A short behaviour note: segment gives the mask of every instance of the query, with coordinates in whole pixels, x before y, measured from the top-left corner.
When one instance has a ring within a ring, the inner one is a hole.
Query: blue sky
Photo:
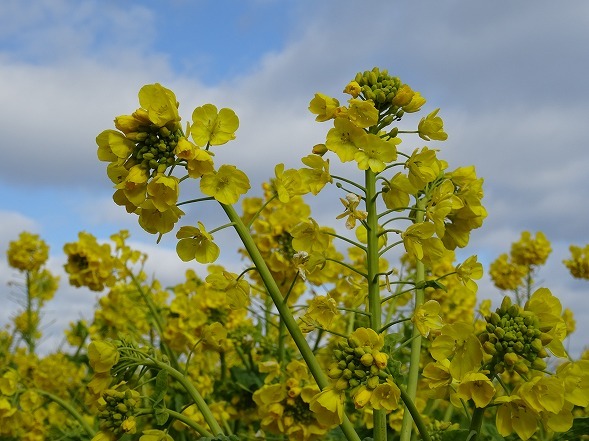
[[[485,204],[490,214],[483,228],[475,232],[465,254],[477,254],[486,263],[507,250],[523,230],[543,231],[553,243],[554,252],[539,278],[576,313],[580,331],[570,346],[578,352],[589,329],[588,283],[571,279],[562,265],[570,244],[588,244],[589,205],[582,201],[589,188],[586,177],[589,166],[584,130],[589,112],[589,53],[584,49],[589,42],[589,4],[582,0],[563,2],[476,2],[427,0],[418,2],[307,0],[193,1],[5,0],[0,3],[0,153],[0,276],[2,305],[7,297],[6,282],[15,276],[5,265],[6,244],[25,228],[40,234],[51,245],[51,268],[61,272],[63,243],[75,240],[78,231],[85,230],[103,238],[123,227],[131,230],[134,244],[150,252],[159,276],[173,283],[187,267],[174,258],[173,237],[156,247],[154,238],[137,228],[135,219],[114,205],[103,165],[96,160],[94,138],[101,130],[111,127],[114,116],[132,112],[137,106],[137,90],[145,83],[159,82],[176,91],[185,120],[195,106],[210,102],[237,110],[241,123],[237,140],[219,153],[219,158],[237,164],[249,174],[254,184],[251,194],[259,194],[259,184],[273,174],[274,163],[283,162],[294,168],[312,145],[322,141],[327,128],[315,123],[306,106],[317,91],[336,96],[356,72],[378,66],[385,68],[428,98],[428,109],[440,108],[450,140],[438,146],[451,168],[475,163],[479,175],[485,178]],[[53,331],[92,309],[94,294],[62,285],[59,296],[46,315]],[[339,202],[319,201],[317,218],[331,224]],[[499,299],[499,293],[484,279],[478,296]],[[240,263],[226,253],[221,257],[234,266]],[[1,309],[0,323],[5,323],[10,311]],[[210,222],[218,220],[213,213],[202,213]]]

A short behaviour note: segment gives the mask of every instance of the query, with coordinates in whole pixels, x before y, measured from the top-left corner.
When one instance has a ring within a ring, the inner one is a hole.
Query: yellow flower
[[[134,416],[130,416],[124,420],[121,424],[121,429],[123,433],[127,433],[132,434],[136,433],[136,421]]]
[[[328,96],[321,93],[316,93],[314,97],[311,101],[309,105],[309,109],[312,113],[317,115],[316,121],[323,122],[328,120],[334,117],[335,110],[339,107],[339,101],[336,99]]]
[[[303,157],[301,161],[310,168],[303,168],[298,171],[302,179],[304,185],[312,194],[317,195],[326,184],[333,181],[329,172],[329,160],[324,160],[321,156],[314,154]]]
[[[404,84],[399,88],[392,101],[393,106],[403,107],[408,105],[411,101],[415,93],[408,85]]]
[[[102,131],[96,138],[96,142],[98,146],[97,156],[100,161],[113,162],[119,160],[125,160],[131,153],[135,147],[135,142],[129,139],[119,132],[111,129]]]
[[[284,164],[280,163],[275,166],[275,174],[276,178],[273,180],[273,184],[279,199],[281,203],[286,203],[290,201],[292,197],[299,195],[304,194],[303,182],[298,170],[292,169],[284,170]]]
[[[250,188],[250,183],[246,174],[232,165],[222,165],[218,171],[204,175],[201,179],[200,184],[200,188],[203,193],[214,198],[222,204],[230,205],[236,203],[241,195],[245,194]]]
[[[292,247],[297,251],[305,251],[309,253],[326,251],[331,242],[331,237],[326,233],[325,229],[321,228],[314,219],[310,218],[308,222],[301,222],[293,227],[290,233],[292,237]]]
[[[415,149],[410,158],[406,161],[405,168],[409,169],[409,180],[416,189],[423,189],[425,185],[435,180],[443,169],[444,165],[441,161],[437,159],[435,150],[431,150],[424,146],[421,150]]]
[[[384,335],[376,333],[377,332],[370,328],[360,327],[353,331],[348,338],[349,345],[353,348],[358,347],[369,347],[374,350],[380,350],[384,345]]]
[[[220,322],[214,322],[204,327],[202,337],[204,342],[209,346],[217,350],[221,349],[227,338],[227,330]]]
[[[367,216],[367,211],[357,210],[358,205],[361,201],[361,197],[352,193],[347,194],[345,199],[341,198],[340,199],[345,208],[344,212],[336,217],[336,219],[347,217],[346,224],[346,229],[353,229],[356,224],[356,220],[365,220]]]
[[[225,293],[229,307],[233,309],[245,308],[249,305],[250,284],[243,278],[237,280],[238,275],[227,271],[221,271],[219,272],[214,272],[208,275],[205,280],[215,289]]]
[[[354,160],[356,152],[358,151],[366,133],[354,124],[348,118],[335,118],[334,123],[334,128],[330,129],[328,132],[325,145],[327,149],[336,153],[342,162],[348,162]]]
[[[570,272],[573,277],[583,279],[589,279],[589,244],[582,248],[574,245],[571,245],[569,248],[571,254],[571,258],[563,261],[563,262]]]
[[[476,407],[483,408],[489,404],[495,394],[495,389],[491,381],[484,373],[478,372],[468,372],[462,379],[457,389],[458,397],[464,400],[472,399]]]
[[[184,212],[174,205],[167,210],[162,212],[158,210],[150,199],[147,199],[136,212],[139,216],[138,220],[141,227],[146,231],[152,234],[161,233],[159,234],[164,234],[172,230],[177,221],[184,215]]]
[[[538,425],[536,414],[529,408],[528,408],[520,397],[516,395],[498,397],[494,402],[498,404],[501,403],[496,414],[496,424],[499,434],[503,436],[507,436],[514,432],[524,441],[530,438],[536,432]]]
[[[437,114],[440,109],[436,109],[425,117],[421,119],[418,125],[418,130],[419,136],[423,139],[427,141],[434,140],[438,140],[442,141],[447,139],[448,135],[443,131],[443,120]]]
[[[111,254],[111,249],[109,244],[99,244],[94,236],[85,232],[78,233],[78,241],[64,244],[64,252],[67,256],[67,262],[63,267],[68,274],[70,283],[77,287],[86,286],[94,291],[101,291],[107,286],[112,286],[115,282],[114,270],[116,266],[116,259]]]
[[[176,235],[177,238],[180,239],[176,247],[177,253],[181,260],[187,262],[193,259],[200,263],[212,263],[217,259],[220,253],[220,249],[213,241],[213,237],[206,230],[202,223],[198,221],[198,227],[190,226],[184,226],[179,229]]]
[[[163,174],[157,174],[147,185],[147,192],[156,209],[163,212],[168,210],[175,205],[178,199],[179,191],[179,179],[173,176],[167,176]]]
[[[351,81],[351,82],[347,84],[343,91],[343,93],[350,94],[353,98],[357,98],[358,96],[361,92],[361,88],[357,81]]]
[[[432,329],[437,330],[441,329],[443,325],[443,321],[439,314],[441,308],[439,303],[434,300],[428,300],[428,301],[416,308],[413,316],[411,320],[415,324],[421,335],[427,337]]]
[[[492,262],[489,268],[489,273],[494,284],[498,288],[504,290],[516,290],[523,282],[523,277],[528,273],[527,267],[510,262],[508,255],[504,253],[499,256],[496,260]]]
[[[375,409],[384,409],[387,411],[391,411],[398,408],[401,393],[397,385],[389,379],[385,383],[379,384],[372,392],[370,399],[371,406]]]
[[[376,125],[378,121],[379,113],[371,100],[351,99],[349,101],[349,108],[347,114],[348,118],[358,127],[363,128],[367,128]]]
[[[328,329],[334,319],[338,314],[336,301],[329,296],[316,296],[311,300],[306,313],[302,318],[302,320],[308,323],[316,323],[323,328]]]
[[[423,240],[431,238],[435,231],[435,228],[433,224],[429,222],[420,222],[409,226],[401,235],[405,248],[408,254],[420,260],[422,260],[424,256],[423,244]]]
[[[89,363],[95,373],[104,373],[109,372],[112,367],[118,362],[120,354],[119,353],[116,346],[110,342],[101,340],[93,340],[88,347],[88,353]]]
[[[235,132],[239,126],[239,119],[233,110],[227,108],[223,108],[217,112],[217,108],[212,104],[206,104],[194,109],[192,116],[192,124],[190,132],[194,141],[197,146],[202,147],[209,145],[222,145],[235,138]]]
[[[319,423],[329,427],[342,424],[343,420],[343,416],[344,400],[345,396],[343,392],[336,390],[332,387],[328,387],[313,397],[309,403],[309,409],[315,414],[316,418]]]
[[[457,275],[464,285],[472,291],[475,292],[477,291],[477,285],[473,279],[477,280],[481,278],[483,274],[483,268],[481,263],[477,261],[477,255],[468,257],[462,264],[457,265],[456,270]]]
[[[48,259],[49,249],[48,245],[37,235],[26,232],[21,232],[17,241],[10,241],[7,252],[8,264],[12,267],[22,271],[38,271],[41,267]]]
[[[511,251],[512,261],[517,264],[526,266],[533,265],[541,265],[545,263],[552,250],[550,243],[542,232],[537,232],[535,238],[532,238],[530,233],[527,231],[523,231],[519,241],[512,244]]]
[[[397,158],[397,151],[396,146],[401,142],[401,138],[393,138],[387,141],[374,134],[366,134],[358,145],[359,150],[355,153],[354,158],[358,164],[359,169],[364,170],[371,169],[374,173],[379,173],[384,170],[387,164],[393,161]]]
[[[438,361],[445,359],[450,359],[450,372],[453,378],[460,380],[468,373],[479,369],[483,360],[483,351],[481,343],[475,334],[473,325],[469,323],[457,322],[456,323],[444,325],[441,330],[441,334],[435,338],[430,348],[430,352],[433,358]]]
[[[533,312],[538,318],[541,328],[548,328],[545,332],[553,338],[546,346],[556,357],[567,358],[567,354],[562,342],[567,334],[566,325],[562,317],[562,306],[559,299],[553,295],[548,288],[538,288],[531,296],[524,309]]]
[[[356,392],[353,397],[354,405],[356,409],[360,409],[366,406],[370,402],[373,390],[369,389],[365,386],[361,386]]]
[[[174,93],[170,90],[157,83],[149,85],[146,85],[141,88],[138,95],[141,107],[145,110],[150,121],[155,125],[159,127],[163,127],[169,123],[177,123],[180,119],[178,112],[178,103]]]
[[[414,92],[411,98],[411,101],[407,104],[402,106],[402,109],[407,113],[413,113],[419,111],[423,105],[427,101],[423,98],[419,92]]]
[[[410,201],[410,195],[416,194],[418,190],[411,184],[407,176],[399,172],[383,185],[382,196],[385,206],[389,209],[401,209],[408,206]]]
[[[140,165],[135,165],[129,169],[127,174],[123,180],[114,187],[122,190],[127,200],[136,206],[140,206],[146,199],[147,183],[149,176],[149,172]]]

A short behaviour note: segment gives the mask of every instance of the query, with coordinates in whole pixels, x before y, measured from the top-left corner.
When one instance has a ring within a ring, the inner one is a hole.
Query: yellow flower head
[[[343,91],[343,93],[350,94],[353,98],[357,98],[361,92],[361,88],[357,81],[350,81],[346,86]]]
[[[313,397],[309,403],[309,408],[315,415],[318,422],[328,427],[333,427],[342,423],[343,421],[344,400],[345,396],[343,392],[332,387],[328,387]]]
[[[356,126],[353,122],[346,118],[335,118],[334,123],[334,128],[329,130],[326,139],[325,145],[327,149],[336,153],[342,162],[348,162],[354,160],[356,152],[359,150],[365,134],[364,130]]]
[[[312,113],[317,115],[316,121],[323,122],[328,120],[334,117],[335,112],[339,105],[339,101],[336,99],[328,96],[321,93],[316,93],[314,97],[311,101],[309,105],[309,109]]]
[[[349,99],[349,106],[347,116],[357,127],[366,128],[376,125],[378,121],[379,113],[373,102],[369,100],[353,99]]]
[[[569,248],[571,255],[570,259],[563,260],[563,262],[570,272],[573,277],[583,279],[589,279],[589,244],[582,248],[574,245],[571,245]]]
[[[218,171],[204,175],[201,179],[200,186],[201,191],[205,194],[213,197],[222,204],[231,205],[238,201],[240,196],[246,193],[250,188],[250,183],[246,174],[232,165],[222,165]]]
[[[545,263],[552,250],[550,243],[542,232],[537,232],[535,238],[532,238],[530,232],[524,230],[519,241],[512,244],[511,251],[512,259],[514,263],[525,266],[534,265],[541,265]]]
[[[440,109],[436,109],[425,117],[421,119],[418,125],[418,132],[420,137],[426,141],[435,140],[443,141],[447,139],[448,135],[443,131],[443,120],[437,115]]]
[[[439,303],[434,300],[428,300],[428,301],[416,308],[413,316],[411,320],[415,324],[421,335],[426,337],[429,336],[431,330],[437,330],[441,329],[443,325],[443,321],[439,314],[441,308]]]
[[[458,395],[461,399],[466,400],[472,399],[476,407],[483,408],[489,404],[495,395],[495,389],[492,382],[490,380],[483,372],[470,372],[463,377],[457,389]]]
[[[167,176],[163,174],[157,174],[147,185],[147,192],[155,208],[162,212],[166,211],[175,206],[178,199],[179,191],[179,180],[174,176]]]
[[[194,109],[192,116],[192,124],[190,132],[194,141],[197,146],[202,147],[209,145],[222,145],[235,138],[235,133],[239,126],[239,119],[233,110],[226,108],[219,110],[212,104],[206,104]]]
[[[118,362],[120,355],[115,345],[108,341],[96,340],[90,343],[88,347],[88,353],[89,363],[95,373],[104,373],[109,372],[112,367]]]
[[[26,232],[21,232],[17,241],[10,241],[7,252],[8,264],[12,267],[22,271],[38,271],[48,259],[49,248],[47,244],[37,235]]]
[[[187,262],[194,259],[200,263],[211,263],[215,261],[219,255],[220,251],[219,247],[213,242],[213,237],[206,230],[202,223],[198,221],[198,227],[188,226],[184,226],[179,229],[176,235],[177,238],[180,239],[176,247],[177,253],[181,260]]]
[[[178,103],[174,93],[170,90],[157,83],[149,85],[146,85],[141,88],[138,95],[141,107],[146,113],[151,122],[158,127],[163,127],[171,123],[178,123],[180,119],[178,112]]]

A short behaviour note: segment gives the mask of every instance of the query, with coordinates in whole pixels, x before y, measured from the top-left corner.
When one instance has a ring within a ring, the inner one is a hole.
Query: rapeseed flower
[[[200,184],[200,188],[203,193],[214,198],[222,204],[231,205],[237,202],[240,196],[246,193],[250,188],[250,183],[246,174],[232,165],[222,165],[217,171],[206,174],[201,178]]]
[[[227,108],[223,108],[217,111],[217,107],[212,104],[205,104],[205,105],[195,108],[192,115],[192,124],[190,128],[190,132],[195,143],[198,147],[221,145],[226,143],[231,140],[235,139],[235,132],[239,126],[239,119],[233,110]]]
[[[220,253],[220,249],[213,241],[213,236],[208,233],[202,223],[198,221],[198,227],[190,226],[184,226],[179,229],[176,235],[179,240],[176,247],[177,253],[181,260],[186,262],[194,259],[200,263],[212,263],[217,259]]]

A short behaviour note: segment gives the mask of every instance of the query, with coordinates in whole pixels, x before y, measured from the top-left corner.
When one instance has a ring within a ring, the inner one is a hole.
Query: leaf
[[[154,402],[154,406],[158,404],[158,403],[162,401],[167,391],[168,385],[168,372],[165,370],[160,370],[156,376],[155,381],[155,389],[152,398]]]
[[[155,409],[154,415],[156,422],[157,425],[160,426],[164,425],[168,419],[169,418],[169,414],[166,408],[164,407],[159,407]]]

